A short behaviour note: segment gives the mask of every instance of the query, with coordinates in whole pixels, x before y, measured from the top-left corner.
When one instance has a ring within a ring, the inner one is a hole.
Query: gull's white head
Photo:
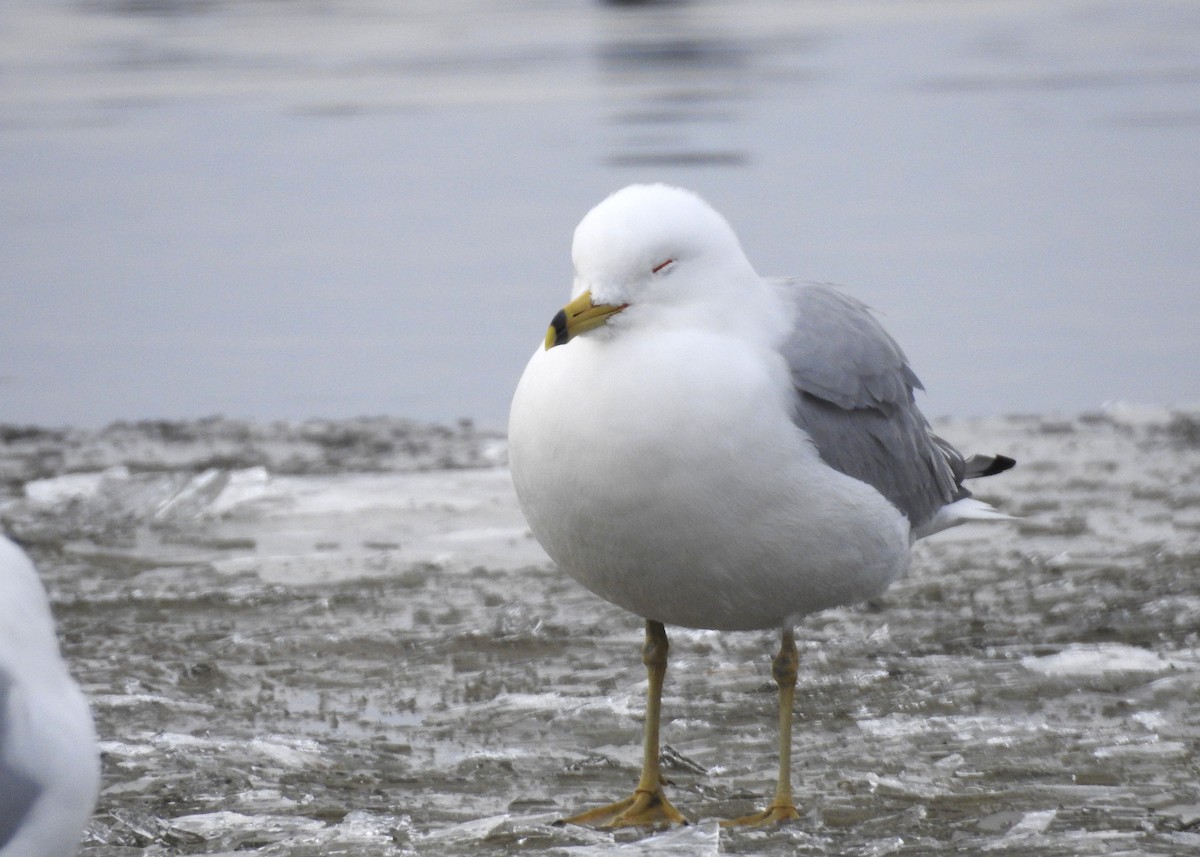
[[[629,186],[616,192],[594,207],[575,229],[572,254],[575,271],[574,295],[590,290],[595,303],[634,305],[645,299],[667,298],[683,289],[678,287],[681,273],[690,272],[686,279],[693,289],[702,287],[705,280],[727,281],[729,277],[752,272],[734,232],[725,219],[695,193],[680,188],[659,184]]]
[[[737,313],[753,284],[761,284],[727,221],[696,194],[679,188],[659,184],[629,186],[609,196],[586,215],[575,230],[572,252],[575,271],[572,301],[553,318],[545,342],[546,350],[566,343],[579,334],[610,324],[617,328],[657,322],[658,327],[688,323],[702,327],[705,319],[718,319],[727,328],[729,315]]]

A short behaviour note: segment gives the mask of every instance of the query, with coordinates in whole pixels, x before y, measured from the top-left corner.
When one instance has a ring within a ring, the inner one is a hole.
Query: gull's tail
[[[992,506],[974,498],[963,487],[959,498],[938,509],[932,518],[913,532],[912,539],[920,539],[944,529],[969,521],[1000,521],[1013,520],[1013,516],[1003,513]],[[990,456],[976,454],[964,459],[959,458],[962,469],[961,479],[981,478],[1004,472],[1015,466],[1015,459],[999,454]],[[943,440],[935,436],[935,440],[945,449],[953,449]]]

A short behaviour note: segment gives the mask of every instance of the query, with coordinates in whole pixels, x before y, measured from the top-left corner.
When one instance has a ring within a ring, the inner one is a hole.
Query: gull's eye
[[[652,268],[652,273],[659,273],[667,269],[672,265],[673,265],[675,260],[671,259],[667,259],[659,264]]]

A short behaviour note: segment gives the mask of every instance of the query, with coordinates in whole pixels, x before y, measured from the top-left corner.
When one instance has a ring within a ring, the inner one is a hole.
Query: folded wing
[[[966,460],[955,448],[934,433],[915,403],[913,390],[923,388],[900,347],[862,303],[828,286],[784,281],[777,284],[793,309],[793,329],[779,349],[788,363],[795,392],[793,421],[810,436],[824,461],[838,471],[872,485],[907,516],[917,537],[945,526],[943,508],[971,497],[962,480],[1007,470],[1015,462],[1003,456],[974,456]],[[973,502],[962,509],[984,505]]]

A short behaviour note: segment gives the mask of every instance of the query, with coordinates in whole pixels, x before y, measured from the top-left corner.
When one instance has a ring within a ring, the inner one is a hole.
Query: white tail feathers
[[[992,506],[976,499],[968,497],[956,501],[940,508],[931,520],[912,532],[914,540],[926,537],[932,534],[968,521],[1012,521],[1014,517],[999,511]]]

